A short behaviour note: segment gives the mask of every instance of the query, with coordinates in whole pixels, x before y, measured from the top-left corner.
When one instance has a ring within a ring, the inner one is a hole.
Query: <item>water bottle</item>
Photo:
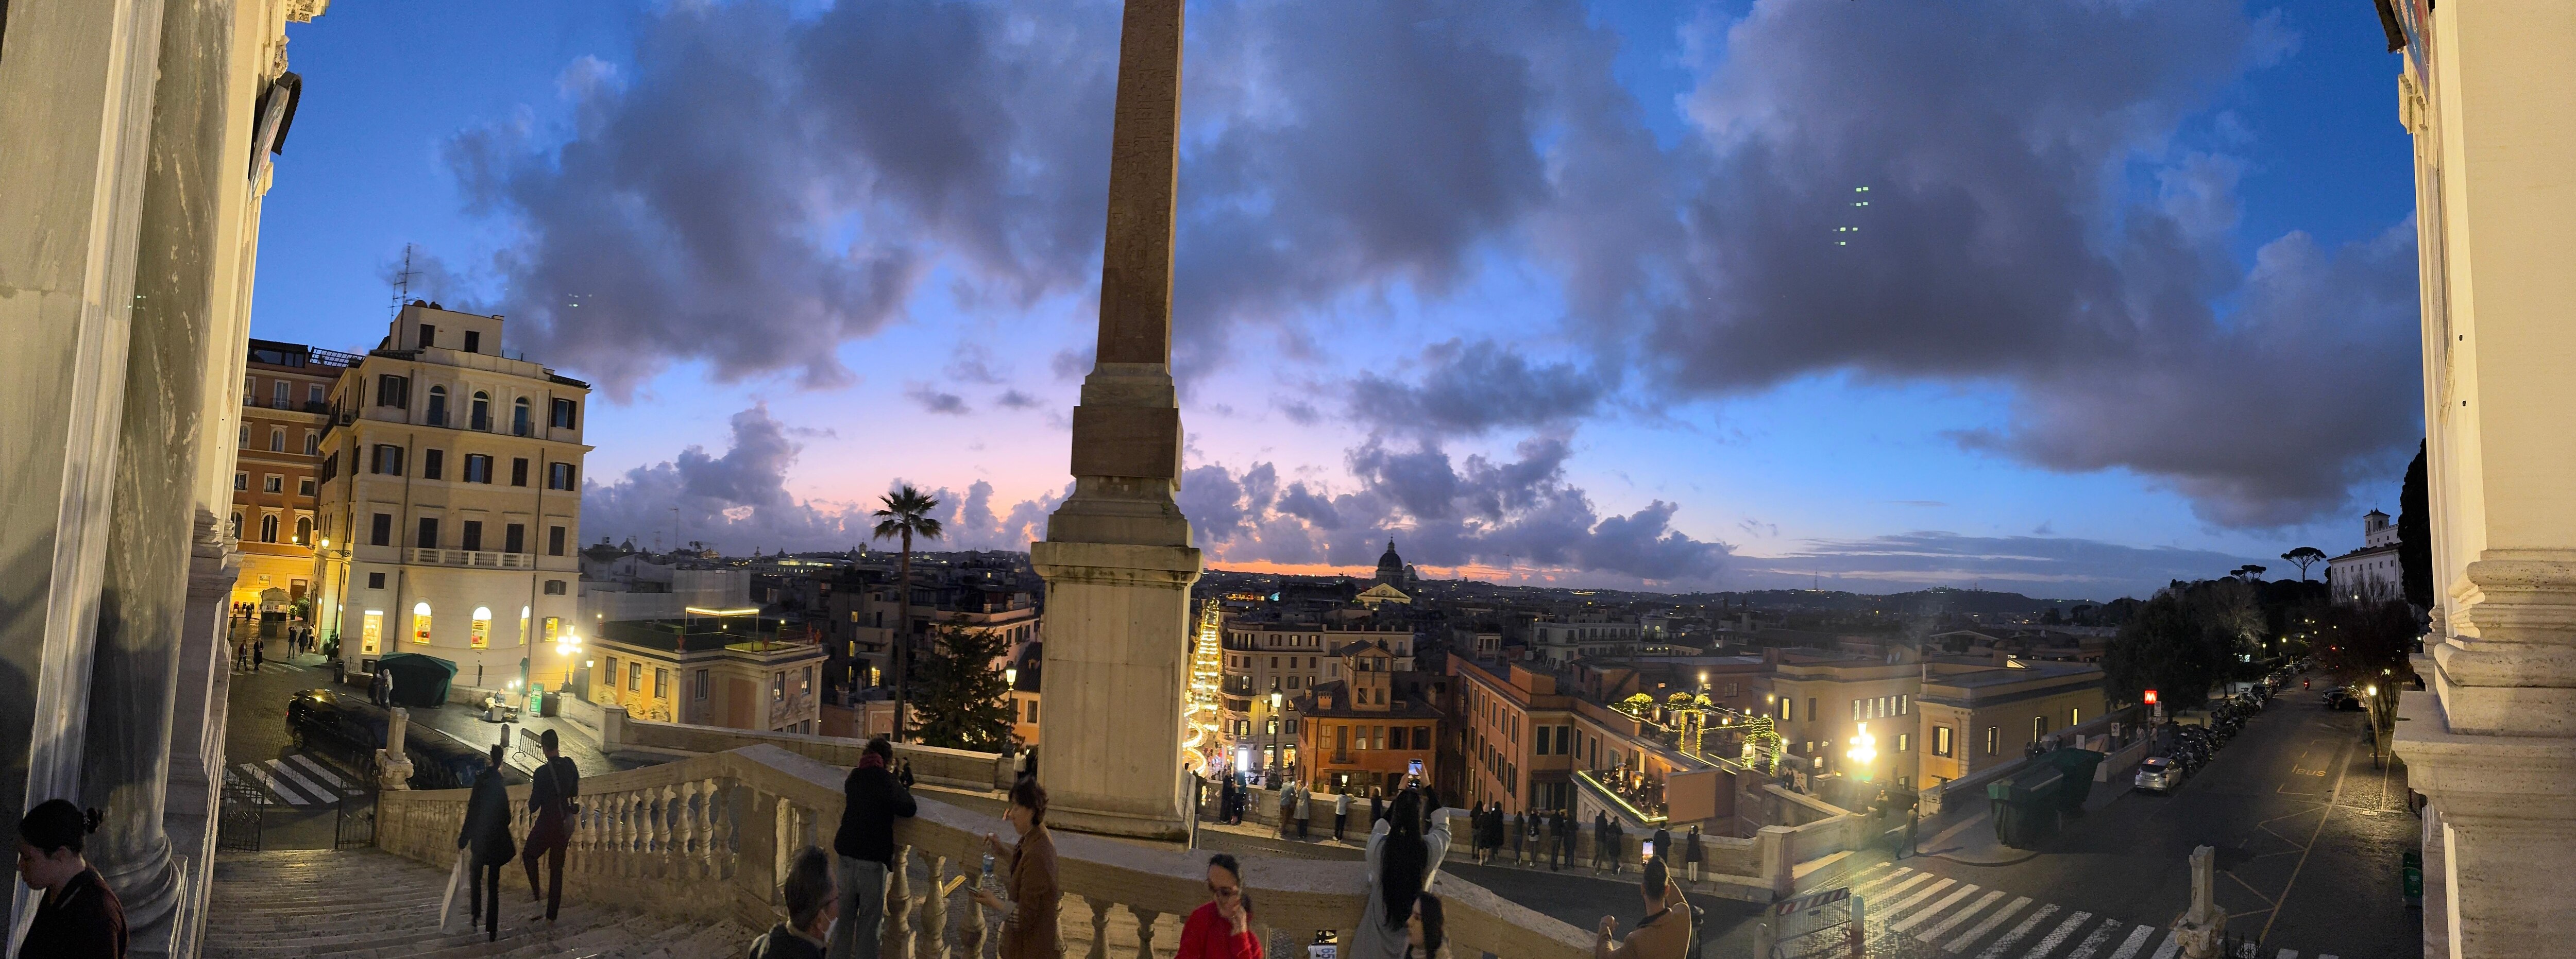
[[[995,859],[991,853],[987,852],[981,857],[981,871],[984,882],[988,885],[993,876]]]

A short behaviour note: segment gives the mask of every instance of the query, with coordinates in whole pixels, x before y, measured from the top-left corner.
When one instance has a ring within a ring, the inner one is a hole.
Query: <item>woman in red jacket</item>
[[[1263,959],[1263,943],[1253,929],[1249,904],[1242,888],[1239,861],[1230,854],[1219,853],[1210,857],[1206,878],[1212,900],[1191,913],[1184,924],[1177,959]]]

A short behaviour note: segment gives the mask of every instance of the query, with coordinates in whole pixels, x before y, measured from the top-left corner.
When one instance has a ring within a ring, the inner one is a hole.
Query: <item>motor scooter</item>
[[[2302,689],[2306,690],[2310,688],[2310,680],[2302,679]]]

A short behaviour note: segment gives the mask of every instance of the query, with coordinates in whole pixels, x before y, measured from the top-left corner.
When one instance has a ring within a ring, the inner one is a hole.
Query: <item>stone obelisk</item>
[[[1033,564],[1047,583],[1047,623],[1042,693],[1047,710],[1041,779],[1050,796],[1049,822],[1078,831],[1174,839],[1187,837],[1182,763],[1189,627],[1188,590],[1201,571],[1187,521],[1176,505],[1183,438],[1169,363],[1183,0],[1127,0],[1121,34],[1096,365],[1084,382],[1072,419],[1071,471],[1077,480],[1074,494],[1050,517],[1046,540],[1031,544]]]

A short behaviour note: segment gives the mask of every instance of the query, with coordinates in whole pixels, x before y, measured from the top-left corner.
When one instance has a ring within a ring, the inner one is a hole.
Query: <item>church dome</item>
[[[1395,583],[1404,579],[1408,568],[1396,550],[1394,542],[1390,537],[1386,551],[1382,554],[1377,567],[1377,578],[1380,582]]]

